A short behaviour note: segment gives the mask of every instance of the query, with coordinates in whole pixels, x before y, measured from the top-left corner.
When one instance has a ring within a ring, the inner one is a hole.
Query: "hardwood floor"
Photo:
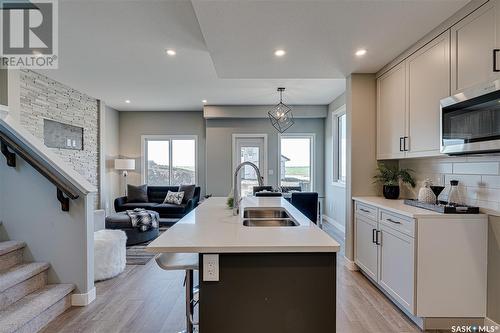
[[[44,333],[104,332],[109,333],[154,333],[159,332],[172,333],[184,330],[184,305],[183,272],[169,272],[159,269],[153,259],[145,266],[127,266],[126,271],[116,278],[96,284],[97,292],[97,299],[87,307],[72,307],[45,328]],[[360,273],[347,270],[344,265],[343,253],[338,255],[337,299],[337,333],[389,333],[420,332],[419,328],[415,325],[400,311],[374,286]],[[339,234],[333,226],[326,224],[324,228],[329,234],[343,244]]]

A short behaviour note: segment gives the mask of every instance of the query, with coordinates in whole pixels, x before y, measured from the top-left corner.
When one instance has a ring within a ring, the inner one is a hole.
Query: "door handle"
[[[403,138],[403,149],[404,151],[408,151],[407,144],[407,139],[408,139],[410,138],[406,136],[404,137]]]
[[[500,51],[500,49],[493,49],[493,72],[500,72],[500,68],[497,68],[497,62],[498,54]]]
[[[375,243],[376,245],[376,231],[377,231],[376,229],[372,229],[372,243]]]
[[[397,224],[403,224],[399,221],[397,221],[390,219],[392,218],[387,218],[386,220],[392,223]]]
[[[403,148],[404,137],[400,137],[399,148],[400,152],[404,151]]]
[[[376,231],[376,237],[375,241],[376,239],[375,244],[377,245],[381,245],[380,241],[379,236],[381,233],[381,231],[377,230]]]

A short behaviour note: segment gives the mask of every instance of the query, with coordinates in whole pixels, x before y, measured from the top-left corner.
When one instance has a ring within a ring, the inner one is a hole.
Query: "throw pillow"
[[[179,192],[184,192],[184,196],[182,202],[183,203],[185,204],[186,203],[194,197],[195,189],[196,185],[181,185],[179,188]]]
[[[165,198],[163,203],[167,203],[179,205],[182,203],[183,195],[184,197],[184,192],[173,192],[169,190]]]
[[[131,185],[127,185],[127,202],[134,203],[144,203],[148,202],[147,189],[147,184],[137,186]]]

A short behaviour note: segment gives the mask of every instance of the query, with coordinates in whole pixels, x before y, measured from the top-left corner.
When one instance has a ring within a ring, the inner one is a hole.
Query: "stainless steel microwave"
[[[440,127],[441,153],[452,155],[471,154],[480,154],[500,152],[500,79],[498,80],[477,86],[441,100],[441,122]]]

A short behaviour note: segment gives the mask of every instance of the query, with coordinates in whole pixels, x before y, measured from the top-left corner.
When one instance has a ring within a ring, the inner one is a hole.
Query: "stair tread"
[[[26,244],[24,243],[26,242],[18,241],[14,241],[10,240],[12,241],[6,241],[0,242],[0,256],[4,255],[13,251],[24,248]]]
[[[0,272],[0,292],[2,292],[48,269],[51,266],[47,263],[41,262],[34,262],[32,263],[25,263],[14,266],[6,270]]]
[[[14,332],[55,304],[73,291],[75,287],[73,284],[51,284],[53,285],[48,285],[24,297],[4,310],[0,312],[0,333]]]

